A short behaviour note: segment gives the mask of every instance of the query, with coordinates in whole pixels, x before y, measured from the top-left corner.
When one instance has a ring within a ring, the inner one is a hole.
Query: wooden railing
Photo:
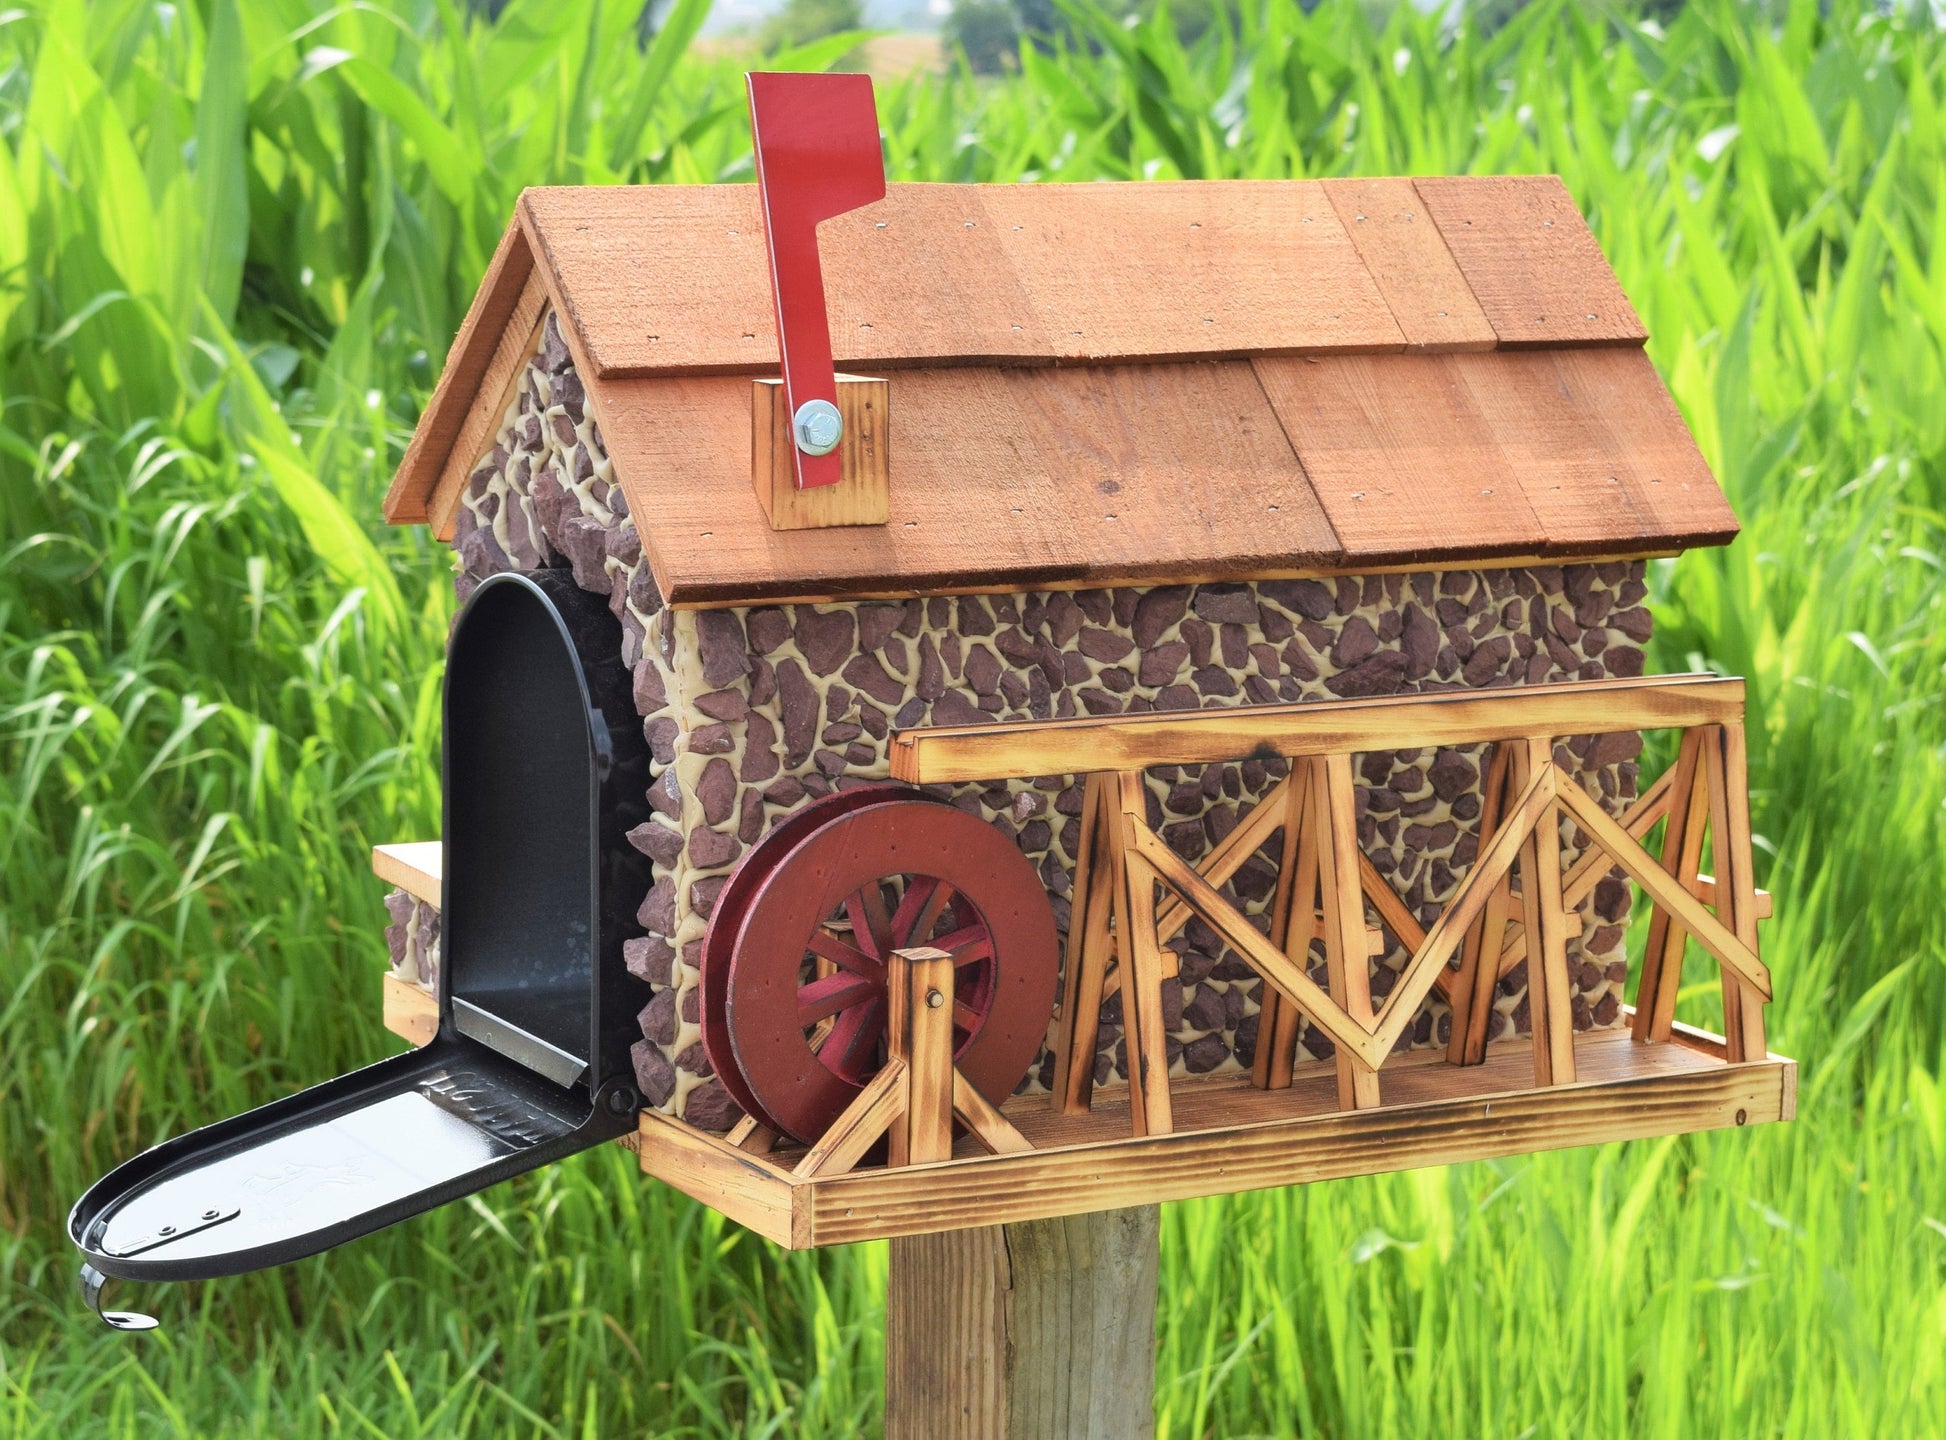
[[[1770,975],[1758,955],[1756,923],[1764,909],[1752,876],[1741,680],[1677,676],[1365,700],[914,730],[894,736],[893,776],[916,784],[1071,774],[1087,776],[1057,1045],[1056,1102],[1070,1113],[1090,1107],[1102,999],[1121,990],[1134,1133],[1168,1133],[1172,1120],[1161,990],[1175,958],[1163,947],[1195,914],[1265,980],[1253,1079],[1269,1089],[1290,1083],[1301,1018],[1331,1039],[1341,1108],[1380,1105],[1380,1072],[1433,990],[1441,991],[1454,1010],[1448,1061],[1467,1065],[1483,1059],[1494,985],[1517,963],[1526,965],[1536,1086],[1570,1083],[1576,1078],[1566,945],[1576,908],[1615,865],[1641,886],[1654,904],[1632,1033],[1640,1042],[1668,1041],[1687,936],[1722,965],[1727,1059],[1762,1059]],[[1436,920],[1423,927],[1357,848],[1351,756],[1362,752],[1489,742],[1477,856]],[[1195,865],[1174,852],[1148,824],[1142,772],[1151,766],[1284,759],[1292,768],[1211,853]],[[1661,728],[1684,730],[1677,761],[1618,820],[1553,760],[1558,738]],[[1284,839],[1268,935],[1220,892],[1235,871],[1279,829]],[[1411,952],[1382,1004],[1373,1006],[1367,903],[1386,932]],[[1559,820],[1565,815],[1583,832],[1588,848],[1564,874]],[[1321,940],[1328,983],[1320,987],[1305,970],[1312,941]],[[1715,856],[1716,876],[1699,873],[1706,834]],[[1659,859],[1643,847],[1658,822],[1665,826]]]

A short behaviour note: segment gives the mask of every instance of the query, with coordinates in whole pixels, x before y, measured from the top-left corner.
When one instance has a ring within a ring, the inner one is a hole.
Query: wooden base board
[[[383,1018],[386,1029],[415,1046],[427,1044],[435,1037],[438,1029],[438,1006],[436,998],[418,986],[389,973],[383,977]]]
[[[420,842],[402,842],[376,846],[372,850],[372,870],[378,878],[411,895],[436,909],[440,907],[442,893],[443,847],[439,840]]]
[[[1382,1071],[1383,1107],[1354,1113],[1337,1110],[1335,1068],[1328,1063],[1300,1065],[1289,1090],[1256,1091],[1242,1074],[1173,1082],[1175,1134],[1131,1138],[1126,1089],[1098,1091],[1089,1114],[1060,1115],[1046,1096],[1014,1097],[1002,1110],[1036,1149],[1002,1157],[977,1153],[964,1138],[949,1161],[898,1168],[870,1167],[830,1178],[799,1179],[790,1172],[803,1152],[791,1146],[757,1157],[655,1111],[641,1116],[638,1154],[644,1171],[791,1249],[1014,1222],[1612,1141],[1788,1120],[1796,1112],[1796,1062],[1781,1056],[1732,1066],[1705,1036],[1680,1029],[1673,1044],[1640,1045],[1618,1028],[1576,1036],[1577,1084],[1534,1089],[1532,1043],[1524,1038],[1494,1046],[1481,1066],[1451,1067],[1437,1050],[1401,1055]]]
[[[1639,1045],[1623,1027],[1576,1035],[1576,1084],[1534,1089],[1532,1040],[1523,1037],[1494,1044],[1480,1066],[1452,1067],[1436,1049],[1400,1055],[1381,1071],[1381,1108],[1340,1112],[1332,1063],[1301,1063],[1288,1090],[1257,1090],[1242,1073],[1173,1081],[1174,1134],[1132,1138],[1126,1087],[1101,1088],[1089,1113],[1063,1116],[1045,1095],[1013,1097],[1001,1111],[1035,1148],[1028,1152],[990,1156],[962,1135],[951,1160],[896,1168],[868,1167],[825,1178],[800,1178],[791,1173],[805,1151],[791,1144],[758,1156],[659,1112],[645,1111],[626,1144],[637,1151],[643,1171],[789,1249],[957,1230],[1614,1141],[1790,1120],[1796,1111],[1797,1064],[1784,1056],[1731,1065],[1721,1037],[1678,1024],[1671,1044]],[[386,976],[386,1026],[414,1043],[425,1043],[437,1023],[436,1002],[422,990]]]

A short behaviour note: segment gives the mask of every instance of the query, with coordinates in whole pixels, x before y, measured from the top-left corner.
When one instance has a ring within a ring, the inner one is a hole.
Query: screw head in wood
[[[797,447],[807,454],[817,456],[825,455],[837,448],[843,433],[842,417],[837,407],[827,399],[812,399],[799,406],[793,417],[793,429]]]
[[[928,1008],[938,1009],[944,1004],[944,996],[937,988],[927,990],[925,1001]]]

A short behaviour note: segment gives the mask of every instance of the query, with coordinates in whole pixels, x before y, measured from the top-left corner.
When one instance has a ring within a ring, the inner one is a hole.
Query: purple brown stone
[[[666,1104],[674,1092],[676,1080],[673,1064],[656,1045],[645,1039],[630,1046],[630,1055],[638,1089],[645,1105],[651,1108],[659,1108]]]
[[[857,627],[854,617],[846,610],[820,611],[807,607],[799,607],[793,633],[797,646],[812,674],[822,677],[835,673],[853,651]]]
[[[683,1118],[689,1123],[707,1131],[718,1132],[728,1131],[744,1114],[717,1080],[713,1079],[691,1091],[685,1099],[683,1107]]]

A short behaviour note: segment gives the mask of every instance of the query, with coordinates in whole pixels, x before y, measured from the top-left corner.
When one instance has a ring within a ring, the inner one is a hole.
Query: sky
[[[865,0],[865,20],[869,28],[907,31],[937,29],[943,16],[950,8],[950,0]],[[782,8],[786,0],[717,0],[702,33],[720,34],[740,29],[755,29],[769,15]]]

